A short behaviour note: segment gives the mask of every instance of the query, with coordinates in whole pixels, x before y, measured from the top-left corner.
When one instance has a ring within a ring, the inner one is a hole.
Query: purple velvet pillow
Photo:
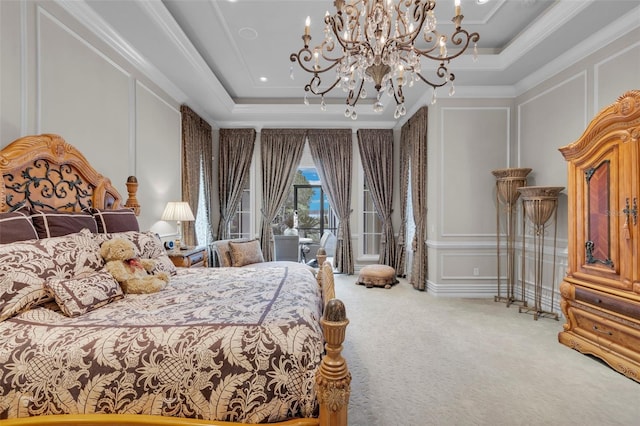
[[[121,208],[123,209],[110,210],[92,209],[91,211],[97,224],[98,233],[112,233],[134,231],[139,232],[139,225],[134,210],[127,208]]]
[[[38,239],[38,234],[30,216],[24,212],[19,210],[12,212],[0,213],[0,244],[5,244],[14,242],[34,239]]]
[[[87,229],[93,233],[98,233],[97,226],[95,219],[90,213],[84,212],[43,211],[32,211],[31,217],[39,238],[48,238],[62,236],[79,232],[83,229]]]

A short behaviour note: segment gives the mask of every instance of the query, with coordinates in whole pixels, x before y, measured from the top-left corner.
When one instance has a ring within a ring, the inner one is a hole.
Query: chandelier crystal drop
[[[448,36],[439,32],[435,15],[436,0],[334,0],[335,14],[326,13],[324,17],[324,40],[311,49],[310,16],[306,20],[303,38],[304,47],[297,52],[290,55],[291,62],[297,62],[303,70],[311,74],[309,82],[304,86],[306,105],[308,93],[321,96],[321,109],[326,110],[324,95],[339,86],[347,94],[345,116],[357,118],[355,107],[359,99],[366,98],[367,94],[365,83],[371,83],[378,94],[372,108],[378,113],[384,110],[380,95],[385,92],[397,102],[394,117],[398,118],[406,114],[403,90],[404,86],[412,87],[414,82],[421,80],[433,88],[433,101],[438,87],[450,84],[449,96],[454,94],[453,82],[456,76],[447,69],[450,61],[463,54],[473,42],[474,61],[477,56],[477,43],[480,37],[477,32],[470,33],[461,27],[463,18],[461,11],[460,0],[454,0],[454,32]],[[435,68],[422,68],[421,63],[422,58],[435,61]],[[433,74],[429,77],[425,77],[426,71]]]

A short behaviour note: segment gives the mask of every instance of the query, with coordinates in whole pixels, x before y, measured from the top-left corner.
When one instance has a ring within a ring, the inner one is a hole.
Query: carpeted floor
[[[336,275],[336,295],[345,302],[350,323],[343,352],[353,376],[348,424],[357,426],[500,425],[578,425],[587,426],[640,425],[640,384],[621,375],[595,358],[581,354],[557,342],[557,335],[564,322],[546,318],[535,321],[531,315],[518,312],[517,305],[506,309],[505,304],[488,299],[439,298],[414,290],[404,279],[390,290],[356,285],[356,276]]]

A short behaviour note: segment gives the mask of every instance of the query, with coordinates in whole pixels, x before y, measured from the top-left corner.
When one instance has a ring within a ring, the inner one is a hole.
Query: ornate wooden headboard
[[[7,211],[25,205],[39,209],[70,211],[78,211],[91,207],[101,209],[113,209],[121,207],[122,198],[109,179],[97,172],[80,152],[61,137],[53,133],[31,136],[27,136],[16,140],[0,151],[0,211]],[[138,215],[139,209],[135,196],[137,180],[132,175],[127,182],[129,197],[125,206],[134,208]]]

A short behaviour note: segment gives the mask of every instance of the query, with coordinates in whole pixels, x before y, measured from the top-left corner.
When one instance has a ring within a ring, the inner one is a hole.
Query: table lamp
[[[181,221],[194,221],[195,219],[188,203],[186,202],[168,202],[162,215],[161,220],[168,221],[177,221],[177,238],[175,242],[176,248],[183,249],[187,249],[187,246],[183,247],[181,241],[182,234]]]

